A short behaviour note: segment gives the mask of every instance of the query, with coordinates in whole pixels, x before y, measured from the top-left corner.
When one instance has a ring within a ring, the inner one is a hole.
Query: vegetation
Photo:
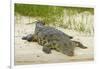
[[[74,7],[67,7],[61,6],[63,7],[59,6],[61,7],[57,6],[53,6],[43,5],[41,7],[41,5],[25,4],[20,4],[16,3],[15,6],[15,11],[14,9],[15,13],[15,17],[18,13],[19,14],[23,16],[36,17],[38,18],[36,19],[41,18],[47,25],[52,24],[56,26],[60,26],[61,27],[75,30],[83,32],[87,32],[89,33],[93,32],[93,21],[94,9],[92,8]]]

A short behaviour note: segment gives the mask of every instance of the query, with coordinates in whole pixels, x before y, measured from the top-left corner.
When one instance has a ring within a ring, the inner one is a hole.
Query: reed
[[[16,17],[19,13],[21,16],[27,16],[39,19],[42,19],[47,25],[51,25],[50,24],[64,28],[75,30],[81,32],[92,33],[94,32],[93,28],[94,16],[94,8],[90,8],[78,7],[72,7],[56,6],[40,5],[26,4],[22,4],[16,3],[15,6],[15,10],[14,8],[15,14]]]

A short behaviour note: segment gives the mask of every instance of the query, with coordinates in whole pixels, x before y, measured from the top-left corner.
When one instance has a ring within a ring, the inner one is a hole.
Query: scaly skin
[[[72,37],[64,33],[63,32],[52,27],[48,27],[44,26],[45,25],[41,22],[39,21],[36,23],[35,34],[28,35],[22,38],[23,39],[29,41],[35,41],[39,43],[39,44],[43,46],[43,49],[42,50],[46,53],[48,54],[51,53],[52,48],[53,49],[57,51],[67,55],[70,56],[74,56],[74,51],[75,47],[79,47],[84,49],[88,47],[83,46],[80,42],[70,40],[74,37]]]

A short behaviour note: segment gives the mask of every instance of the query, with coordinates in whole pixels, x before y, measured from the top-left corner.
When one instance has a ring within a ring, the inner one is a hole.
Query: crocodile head
[[[36,42],[37,41],[34,34],[28,34],[27,36],[23,36],[22,39],[23,40],[27,40],[28,42],[32,42],[32,41]]]

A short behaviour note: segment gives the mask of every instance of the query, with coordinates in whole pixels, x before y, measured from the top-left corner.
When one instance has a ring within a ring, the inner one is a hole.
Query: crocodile
[[[44,25],[45,23],[41,21],[37,21],[36,24],[35,33],[34,34],[30,34],[21,38],[24,40],[26,40],[30,42],[38,42],[42,47],[43,45],[43,50],[42,48],[43,52],[44,52],[48,54],[52,52],[51,51],[52,49],[67,55],[70,56],[74,56],[74,51],[75,47],[79,47],[84,49],[88,48],[86,47],[82,44],[80,42],[71,40],[73,37],[66,34],[59,30],[52,27],[46,26]]]

